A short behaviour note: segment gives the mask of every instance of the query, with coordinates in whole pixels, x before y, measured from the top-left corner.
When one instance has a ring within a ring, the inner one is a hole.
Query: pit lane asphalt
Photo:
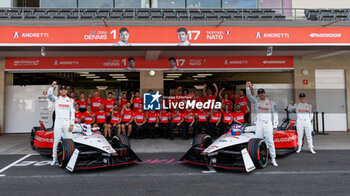
[[[118,195],[210,195],[310,195],[350,195],[350,150],[325,150],[317,151],[318,155],[313,155],[305,151],[299,154],[293,154],[277,159],[279,167],[268,166],[267,168],[249,173],[220,170],[213,174],[203,174],[209,169],[203,166],[194,166],[177,161],[184,154],[180,153],[152,153],[138,154],[144,163],[142,163],[119,167],[72,173],[64,169],[49,166],[50,158],[38,155],[33,155],[4,171],[0,175],[0,195]],[[24,155],[0,155],[0,170],[17,160],[24,157]]]

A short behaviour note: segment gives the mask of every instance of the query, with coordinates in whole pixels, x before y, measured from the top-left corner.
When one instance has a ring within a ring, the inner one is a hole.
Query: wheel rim
[[[264,143],[260,143],[259,148],[259,155],[260,159],[259,161],[262,166],[265,167],[267,163],[268,158],[268,154],[266,144]]]

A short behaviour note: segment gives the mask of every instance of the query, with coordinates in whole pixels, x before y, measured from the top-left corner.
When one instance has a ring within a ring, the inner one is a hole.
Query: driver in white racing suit
[[[56,114],[55,118],[54,131],[54,135],[53,154],[52,152],[53,160],[51,164],[51,165],[55,165],[57,161],[57,147],[61,137],[66,138],[70,138],[71,136],[71,132],[72,132],[75,119],[75,114],[74,103],[73,99],[69,98],[67,95],[68,92],[66,86],[61,86],[59,92],[60,95],[57,97],[53,95],[54,86],[58,83],[54,81],[48,91],[48,96],[49,100],[53,102],[54,104]]]
[[[253,87],[251,82],[246,82],[246,93],[248,98],[251,103],[255,105],[257,115],[256,118],[256,132],[255,134],[257,138],[263,138],[266,142],[269,149],[270,154],[271,158],[271,164],[276,167],[278,165],[275,158],[276,156],[274,143],[273,139],[273,135],[276,130],[277,132],[278,121],[278,117],[277,108],[274,102],[267,98],[266,99],[266,94],[264,89],[258,89],[258,96],[257,98],[252,95]]]
[[[298,150],[295,152],[299,153],[301,152],[303,135],[304,135],[304,129],[305,131],[305,135],[307,139],[309,150],[312,154],[316,154],[316,153],[313,148],[312,133],[313,127],[312,123],[313,115],[312,105],[307,103],[306,100],[306,95],[303,93],[299,93],[299,98],[300,102],[295,104],[292,104],[295,102],[291,101],[291,103],[288,107],[288,111],[290,112],[294,112],[295,111],[297,115],[297,124],[298,146]]]

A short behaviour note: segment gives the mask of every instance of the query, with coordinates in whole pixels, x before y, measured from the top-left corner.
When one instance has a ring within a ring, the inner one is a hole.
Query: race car
[[[113,138],[110,144],[102,134],[90,125],[82,124],[75,124],[73,130],[71,139],[61,139],[58,145],[57,152],[57,158],[59,167],[66,168],[71,171],[76,170],[91,169],[129,164],[142,160],[131,150],[130,142],[127,136],[123,135],[113,137]],[[54,141],[54,133],[52,129],[46,129],[42,121],[39,121],[41,127],[33,127],[30,137],[30,143],[33,149],[37,150],[40,153],[46,155],[51,155]]]
[[[211,136],[204,134],[199,134],[195,136],[191,148],[180,160],[184,161],[191,164],[203,165],[208,166],[226,169],[239,170],[250,172],[257,168],[259,169],[267,167],[269,153],[266,141],[260,138],[255,138],[255,125],[248,125],[240,126],[234,125],[230,130],[214,141]],[[274,142],[276,150],[276,155],[286,155],[296,151],[298,145],[297,142],[297,135],[294,124],[295,122],[291,122],[288,130],[279,130],[274,136]]]

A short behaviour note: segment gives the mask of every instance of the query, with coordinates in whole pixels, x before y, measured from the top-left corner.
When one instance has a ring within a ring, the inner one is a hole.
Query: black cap
[[[304,97],[306,97],[305,93],[300,93],[299,96],[299,98]]]
[[[60,90],[64,89],[67,90],[67,86],[63,85],[60,87]]]
[[[265,93],[265,90],[261,88],[259,89],[258,90],[258,94],[263,93]]]

